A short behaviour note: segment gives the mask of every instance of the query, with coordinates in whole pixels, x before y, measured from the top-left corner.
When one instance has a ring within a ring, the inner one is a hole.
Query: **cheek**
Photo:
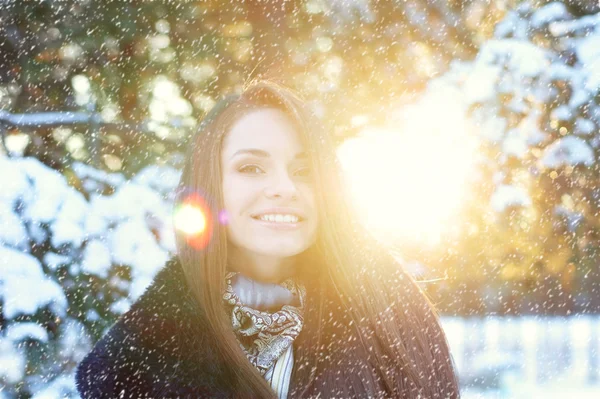
[[[222,187],[223,203],[225,210],[229,211],[231,209],[232,205],[232,200],[235,196],[233,194],[231,189],[231,185],[227,178],[222,179]]]
[[[234,179],[226,177],[223,180],[222,190],[223,192],[223,204],[230,224],[235,222],[243,206],[243,199],[244,197],[240,191],[239,186]]]
[[[302,189],[303,198],[306,204],[307,211],[310,212],[312,224],[314,229],[318,229],[319,224],[320,220],[319,219],[319,215],[317,207],[317,201],[315,193],[313,187],[306,187]]]
[[[316,211],[316,196],[313,188],[311,187],[304,187],[302,190],[303,196],[307,204],[310,208],[312,211]]]
[[[224,207],[231,217],[237,217],[242,213],[251,211],[251,204],[255,201],[256,195],[261,191],[256,186],[256,184],[250,184],[246,181],[230,177],[226,177],[223,181],[223,193]]]

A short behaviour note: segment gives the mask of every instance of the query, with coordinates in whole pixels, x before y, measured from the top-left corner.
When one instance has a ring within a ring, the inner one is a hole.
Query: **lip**
[[[301,223],[303,223],[306,219],[306,214],[298,209],[281,207],[275,208],[269,208],[253,214],[251,216],[255,221],[264,226],[276,230],[294,230],[299,228]],[[287,214],[296,216],[299,219],[298,222],[273,222],[261,220],[260,221],[259,217],[266,214]]]
[[[307,217],[305,213],[299,209],[282,207],[277,207],[275,208],[270,208],[262,210],[251,215],[251,217],[258,220],[259,217],[266,214],[288,214],[293,215],[299,218],[299,222],[304,221]],[[280,223],[283,224],[285,223]],[[288,223],[291,224],[293,223]]]
[[[304,222],[300,221],[299,221],[295,223],[277,222],[264,221],[262,220],[253,218],[253,220],[262,225],[269,228],[277,230],[294,230],[300,228],[300,224]]]

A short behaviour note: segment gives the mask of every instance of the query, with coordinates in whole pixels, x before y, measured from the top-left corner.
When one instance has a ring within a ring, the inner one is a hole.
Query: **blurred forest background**
[[[597,1],[542,2],[461,0],[374,1],[364,0],[128,1],[0,1],[0,125],[2,158],[0,199],[12,213],[0,212],[0,220],[7,227],[0,237],[4,259],[14,259],[24,253],[61,288],[68,303],[59,311],[42,300],[37,307],[8,310],[9,290],[3,291],[1,325],[34,321],[57,336],[62,321],[70,317],[95,340],[130,303],[135,259],[114,253],[101,231],[113,231],[127,218],[119,214],[96,230],[80,220],[83,231],[77,239],[65,238],[58,210],[45,218],[26,210],[47,200],[49,180],[77,195],[73,203],[124,209],[122,198],[138,198],[148,212],[140,216],[143,227],[165,253],[174,248],[164,236],[170,215],[152,213],[148,200],[167,203],[188,140],[202,118],[222,94],[239,89],[251,78],[271,78],[298,89],[309,101],[338,144],[352,138],[368,126],[389,126],[397,110],[426,96],[440,81],[466,95],[464,116],[487,132],[478,146],[479,163],[453,234],[433,248],[399,242],[394,246],[410,264],[443,315],[450,315],[599,313],[600,307],[600,183],[599,167],[600,135],[600,48],[600,12]],[[132,192],[125,182],[136,182],[159,193]],[[396,171],[397,180],[385,183],[401,191],[404,171]],[[73,125],[65,121],[74,113],[89,115]],[[443,170],[447,165],[436,163],[418,167]],[[120,233],[129,237],[138,225],[131,225]],[[16,185],[31,192],[19,197]],[[0,279],[8,287],[8,268]],[[29,162],[25,157],[36,158],[43,166]],[[472,94],[485,86],[485,93]]]
[[[300,90],[340,146],[372,128],[411,135],[422,141],[422,152],[445,145],[447,137],[462,137],[463,121],[477,139],[476,153],[469,155],[471,172],[450,229],[433,247],[388,236],[387,244],[400,255],[445,316],[598,314],[600,309],[600,153],[600,8],[597,1],[438,0],[420,1],[322,0],[170,1],[5,1],[0,1],[0,323],[0,379],[9,398],[36,394],[75,395],[71,376],[67,375],[91,346],[143,291],[174,249],[170,205],[186,144],[201,120],[222,94],[241,88],[249,79],[262,77],[276,80]],[[392,172],[380,184],[381,193],[422,199],[432,210],[447,201],[442,190],[433,202],[420,197],[406,181],[412,175],[421,178],[452,168],[455,160],[446,154],[398,171],[392,162],[377,165]],[[409,128],[401,122],[403,112],[421,117]],[[382,208],[390,214],[405,204]],[[359,169],[373,166],[355,160]],[[442,126],[430,129],[431,119]]]
[[[35,126],[17,128],[6,122],[2,128],[4,142],[13,143],[19,154],[34,157],[68,177],[74,186],[79,185],[71,168],[74,160],[130,177],[149,164],[177,164],[178,156],[201,118],[222,94],[239,88],[251,77],[271,77],[296,88],[313,101],[332,135],[340,142],[362,128],[358,115],[373,123],[384,122],[394,107],[412,100],[431,79],[447,71],[452,60],[473,60],[482,44],[491,38],[497,25],[520,1],[412,1],[384,2],[363,0],[217,1],[147,1],[110,2],[66,1],[1,2],[0,61],[0,110],[20,114],[53,111],[80,111],[96,113],[100,121],[74,126]],[[472,208],[460,242],[446,243],[441,258],[439,251],[429,255],[404,248],[408,255],[427,264],[427,277],[449,277],[437,289],[441,308],[461,312],[509,312],[535,311],[563,313],[575,310],[575,293],[585,296],[582,303],[597,312],[600,296],[594,290],[598,280],[598,202],[600,198],[597,165],[581,169],[547,170],[536,176],[533,195],[539,217],[526,229],[517,209],[506,209],[503,224],[491,224]],[[561,53],[559,57],[575,57],[542,30],[531,33],[531,41]],[[564,3],[573,18],[598,12],[597,1],[574,1]],[[555,206],[567,202],[582,215],[576,229],[569,229],[564,215],[553,212]],[[514,174],[528,167],[523,160],[509,159],[488,169],[488,175],[499,168]],[[560,93],[545,105],[548,116],[569,93],[568,82],[556,82]],[[492,178],[482,181],[481,195],[490,195]]]

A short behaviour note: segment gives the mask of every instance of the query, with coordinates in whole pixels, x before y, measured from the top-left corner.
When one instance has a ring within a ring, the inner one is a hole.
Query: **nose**
[[[287,172],[283,172],[275,175],[270,179],[264,191],[266,196],[269,198],[275,198],[296,199],[298,194],[296,185],[290,177]]]

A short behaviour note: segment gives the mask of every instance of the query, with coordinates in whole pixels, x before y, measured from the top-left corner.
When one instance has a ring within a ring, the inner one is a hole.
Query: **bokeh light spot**
[[[222,210],[219,214],[219,220],[222,225],[227,225],[229,218],[228,213],[224,210]]]
[[[190,204],[185,204],[176,210],[174,220],[175,227],[183,232],[187,234],[198,234],[203,232],[206,227],[206,217],[201,209]]]
[[[210,209],[202,196],[196,193],[193,193],[186,196],[176,208],[174,212],[173,222],[175,229],[185,236],[189,245],[196,249],[202,249],[206,248],[211,238],[214,223]]]

